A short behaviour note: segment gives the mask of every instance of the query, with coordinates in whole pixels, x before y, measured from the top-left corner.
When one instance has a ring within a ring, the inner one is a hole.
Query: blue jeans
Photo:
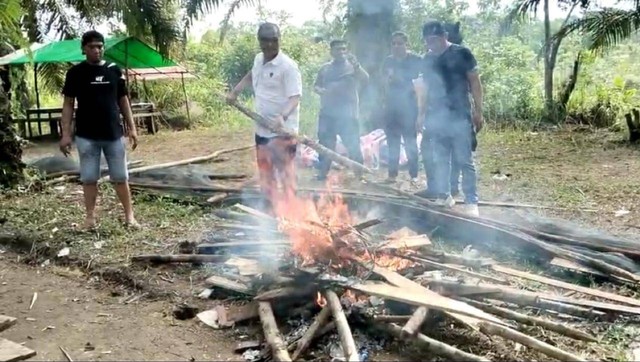
[[[451,194],[452,168],[452,162],[458,165],[462,174],[462,190],[467,204],[478,204],[477,185],[477,178],[473,154],[473,129],[470,120],[464,119],[453,119],[449,118],[447,123],[441,122],[428,122],[425,127],[426,147],[423,151],[430,154],[431,168],[433,175],[427,179],[430,183],[429,188],[437,197],[446,198]]]
[[[100,169],[101,155],[103,152],[107,162],[109,175],[112,182],[120,183],[128,181],[128,174],[126,156],[126,152],[123,138],[111,141],[104,141],[92,140],[75,136],[75,141],[79,156],[80,174],[81,183],[89,184],[96,183],[99,179],[101,175]]]

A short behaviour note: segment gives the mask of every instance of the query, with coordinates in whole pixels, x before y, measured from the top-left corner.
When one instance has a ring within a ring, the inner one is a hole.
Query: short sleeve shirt
[[[400,105],[404,105],[408,102],[415,103],[415,94],[413,80],[417,78],[422,70],[423,64],[423,59],[419,56],[413,53],[409,53],[404,59],[398,59],[392,56],[387,57],[383,65],[383,75],[386,82],[386,99],[387,103],[392,105],[396,104]]]
[[[275,58],[268,62],[264,63],[264,56],[261,52],[255,57],[253,66],[251,71],[252,81],[256,103],[256,112],[268,119],[273,119],[280,114],[291,96],[302,96],[302,87],[301,74],[298,66],[296,62],[285,54],[280,51]],[[284,123],[284,129],[290,132],[297,133],[299,128],[299,120],[300,106],[298,105],[288,116]],[[271,138],[278,135],[265,128],[256,123],[255,133],[260,137]]]
[[[127,95],[127,91],[123,74],[119,67],[112,63],[104,62],[100,64],[91,64],[87,62],[81,62],[68,70],[62,93],[67,97],[74,98],[77,102],[77,108],[75,116],[75,136],[95,140],[115,140],[123,137],[123,129],[119,114],[120,113],[119,102],[120,98]]]
[[[320,115],[336,118],[344,119],[353,119],[358,117],[359,111],[358,82],[355,75],[355,70],[352,64],[346,61],[342,62],[337,62],[333,61],[323,65],[319,71],[315,83],[316,87],[324,88],[325,92],[321,96],[321,106]]]
[[[427,112],[452,114],[467,118],[471,111],[470,94],[470,85],[468,81],[467,74],[477,68],[477,63],[475,58],[469,49],[463,46],[452,44],[441,55],[435,55],[428,53],[424,56],[423,80],[425,81],[427,90]]]

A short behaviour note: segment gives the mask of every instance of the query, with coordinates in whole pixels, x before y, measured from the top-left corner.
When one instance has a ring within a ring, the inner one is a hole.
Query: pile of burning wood
[[[242,204],[214,211],[216,217],[226,222],[218,223],[216,233],[196,248],[197,253],[165,256],[146,255],[134,257],[135,261],[205,263],[213,275],[206,282],[209,288],[243,294],[253,300],[233,313],[219,305],[215,310],[216,326],[226,327],[254,318],[260,318],[269,354],[273,359],[283,361],[297,360],[309,353],[309,347],[322,336],[337,330],[344,361],[358,361],[366,358],[357,347],[352,331],[359,325],[376,325],[403,340],[412,339],[424,345],[433,354],[456,360],[487,361],[486,357],[473,354],[465,346],[457,347],[429,337],[421,332],[429,316],[444,316],[469,329],[488,336],[499,336],[558,360],[573,361],[588,360],[577,352],[566,351],[520,331],[523,325],[540,327],[566,337],[585,342],[598,342],[598,337],[570,326],[571,321],[598,320],[612,321],[619,316],[640,315],[640,301],[629,297],[585,287],[507,267],[468,251],[459,255],[437,250],[428,236],[387,221],[394,218],[359,218],[352,212],[339,194],[324,193],[319,199],[300,197],[273,204],[274,217]],[[530,243],[557,256],[573,260],[574,268],[580,269],[576,262],[585,261],[582,255],[527,235]],[[318,311],[309,323],[291,333],[281,334],[275,315],[289,318]],[[571,296],[515,288],[514,278],[527,280],[570,291]],[[586,257],[591,266],[614,270],[618,281],[635,284],[635,274],[590,257]],[[484,223],[485,227],[500,228],[498,221],[463,219],[467,222]],[[513,309],[537,310],[545,317],[536,317]],[[430,210],[438,215],[442,211]]]

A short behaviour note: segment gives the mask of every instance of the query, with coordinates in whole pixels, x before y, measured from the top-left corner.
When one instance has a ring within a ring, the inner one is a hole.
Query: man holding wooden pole
[[[253,67],[233,89],[227,96],[227,102],[235,104],[238,96],[247,86],[251,85],[254,91],[257,113],[271,122],[275,129],[268,129],[256,121],[255,133],[256,151],[261,190],[269,201],[273,202],[278,192],[278,178],[282,185],[285,198],[294,195],[296,188],[295,159],[297,144],[295,138],[272,132],[276,130],[282,130],[288,133],[297,134],[299,126],[299,103],[302,92],[302,86],[301,75],[297,63],[280,50],[280,29],[276,24],[268,23],[263,23],[259,28],[257,36],[262,52],[255,56]]]

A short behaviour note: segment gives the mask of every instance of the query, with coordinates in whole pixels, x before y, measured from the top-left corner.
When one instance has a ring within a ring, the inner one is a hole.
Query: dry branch
[[[214,204],[219,202],[223,200],[229,196],[229,194],[227,193],[219,193],[209,197],[206,201],[207,203],[211,203]]]
[[[286,348],[284,340],[278,328],[270,302],[259,302],[258,310],[264,333],[267,343],[271,349],[273,358],[276,361],[292,361]]]
[[[509,328],[485,322],[480,322],[480,330],[484,333],[490,335],[499,336],[503,338],[508,339],[538,351],[550,357],[563,361],[578,361],[585,362],[588,360],[562,350],[549,344]]]
[[[211,276],[206,279],[205,284],[210,287],[215,287],[233,291],[244,294],[248,295],[252,295],[253,293],[250,287],[242,283],[238,282],[219,276]]]
[[[473,300],[463,299],[467,303],[485,311],[489,313],[497,315],[504,318],[510,319],[523,324],[534,326],[539,326],[571,338],[591,342],[597,342],[596,338],[586,333],[556,322],[523,314],[513,311],[488,304],[478,302]]]
[[[190,254],[166,255],[162,255],[154,254],[152,255],[139,255],[131,257],[131,261],[136,262],[166,263],[216,263],[223,262],[229,259],[229,256],[219,255],[212,255]]]
[[[373,315],[373,320],[378,322],[397,323],[405,323],[413,316],[405,315]]]
[[[316,336],[321,327],[325,325],[331,315],[331,311],[329,307],[324,307],[317,315],[314,321],[308,329],[300,340],[298,340],[296,348],[292,356],[293,361],[298,359],[298,358],[310,345]]]
[[[275,125],[269,120],[241,104],[237,102],[230,104],[250,118],[262,126],[279,135],[293,138],[298,142],[307,146],[315,150],[319,154],[331,159],[331,160],[359,173],[373,173],[370,169],[350,159],[340,155],[334,151],[327,148],[306,136],[290,133]],[[222,99],[226,98],[224,96],[220,95],[218,95]]]
[[[136,168],[129,170],[129,174],[133,174],[148,171],[155,170],[177,166],[196,163],[206,162],[216,158],[224,154],[239,151],[250,149],[254,147],[252,144],[247,146],[239,147],[228,149],[219,150],[207,155],[181,160],[152,165]],[[100,179],[101,181],[108,179],[108,175]]]
[[[525,279],[534,281],[556,287],[574,291],[584,294],[610,300],[629,305],[640,307],[640,301],[636,299],[623,296],[598,290],[577,285],[549,278],[542,276],[524,272],[499,265],[493,265],[492,267],[495,271]]]
[[[333,291],[327,290],[324,294],[336,324],[342,347],[346,362],[355,362],[359,361],[359,356],[352,333],[345,315],[339,298]]]
[[[447,344],[428,337],[419,333],[415,335],[415,340],[419,342],[423,345],[430,351],[435,354],[449,358],[453,360],[486,362],[491,361],[486,358],[465,352]],[[399,338],[402,338],[402,327],[392,323],[388,325],[390,331]]]

